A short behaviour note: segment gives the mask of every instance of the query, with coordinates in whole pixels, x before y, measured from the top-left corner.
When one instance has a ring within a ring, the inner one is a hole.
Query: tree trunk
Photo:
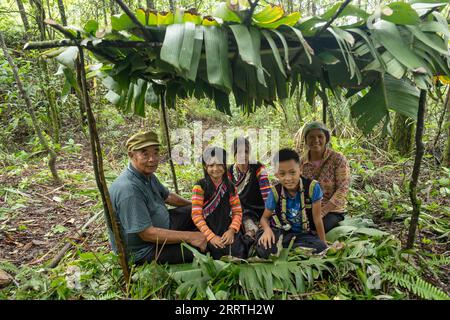
[[[322,100],[322,121],[326,126],[327,120],[327,113],[329,105],[328,99],[325,89],[323,91],[319,91],[319,94]]]
[[[171,145],[167,115],[166,103],[165,90],[161,95],[161,111],[163,119],[165,137],[168,149],[169,159],[172,175],[174,187],[177,194],[179,194],[179,191],[177,181],[176,174],[172,158],[172,152]]]
[[[390,142],[389,150],[396,150],[402,156],[407,156],[411,153],[413,144],[413,138],[414,124],[412,120],[405,116],[397,112],[395,115],[394,121],[393,136]]]
[[[50,78],[49,74],[48,65],[45,59],[38,57],[38,65],[42,68],[42,73],[38,73],[41,77],[41,89],[47,100],[48,104],[48,118],[50,119],[53,139],[55,143],[59,143],[59,128],[60,130],[59,112],[56,104],[55,93],[50,83]],[[45,18],[45,11],[43,6],[41,0],[31,0],[35,8],[36,23],[37,23],[39,29],[41,42],[46,40],[46,27],[44,22]]]
[[[450,168],[450,124],[447,129],[447,141],[444,153],[444,162],[443,160],[444,165],[448,168]],[[450,95],[450,90],[449,88],[447,95],[447,105],[446,103],[447,109],[447,123],[450,123],[450,103],[449,99]]]
[[[312,15],[315,16],[317,11],[316,5],[315,2],[312,2],[311,9]]]
[[[297,117],[298,123],[300,123],[302,122],[301,105],[301,99],[303,92],[303,83],[301,86],[297,88],[296,103],[295,101],[296,105]]]
[[[44,41],[47,37],[46,36],[46,26],[44,22],[45,18],[45,11],[43,6],[41,0],[30,0],[30,3],[34,5],[35,11],[35,15],[36,23],[37,23],[40,35],[40,41]]]
[[[88,123],[94,171],[97,184],[102,200],[106,221],[113,232],[120,262],[126,283],[129,283],[129,269],[123,241],[120,230],[119,223],[117,220],[111,201],[103,169],[103,159],[101,146],[98,135],[95,118],[90,103],[85,70],[85,65],[83,49],[79,47],[79,69],[82,86],[81,91],[83,96],[83,100],[87,114]]]
[[[81,89],[77,90],[76,91],[76,95],[79,101],[79,109],[80,113],[81,125],[83,132],[85,132],[85,126],[89,123],[87,122],[86,109],[83,100],[83,98],[81,90],[82,86],[81,73],[81,67],[80,62],[77,58],[76,62],[77,80],[78,87]]]
[[[62,25],[65,26],[67,25],[67,19],[66,17],[64,4],[63,0],[58,0],[58,7],[61,18]]]
[[[426,97],[427,93],[425,90],[421,90],[419,102],[418,115],[417,120],[415,140],[416,144],[416,152],[413,170],[411,179],[409,187],[409,191],[410,197],[413,207],[406,248],[409,249],[413,247],[415,239],[417,226],[420,213],[421,201],[417,197],[417,186],[420,173],[420,169],[422,160],[424,153],[424,145],[422,141],[423,134],[424,128],[424,122],[426,103]]]
[[[30,115],[32,122],[33,128],[35,132],[38,137],[41,144],[48,154],[50,158],[48,164],[54,180],[56,184],[61,184],[61,181],[58,175],[56,168],[56,162],[57,156],[53,149],[51,149],[46,139],[43,134],[34,111],[31,101],[27,93],[24,88],[21,80],[19,76],[18,70],[14,63],[12,58],[9,53],[5,44],[2,33],[0,33],[0,44],[7,60],[11,68],[19,90],[21,96],[25,102],[27,110],[26,110]]]
[[[20,14],[24,27],[26,34],[30,28],[30,27],[27,16],[22,0],[16,0],[16,1]]]

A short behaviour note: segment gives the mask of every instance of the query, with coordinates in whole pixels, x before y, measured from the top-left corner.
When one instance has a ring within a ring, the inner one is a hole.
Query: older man
[[[154,174],[159,164],[159,144],[157,135],[153,132],[141,132],[134,135],[128,140],[126,145],[130,162],[128,166],[109,188],[112,204],[120,223],[128,257],[134,263],[156,260],[161,263],[179,263],[192,261],[193,256],[190,251],[182,247],[180,243],[185,242],[204,251],[207,241],[203,234],[197,230],[191,219],[191,202],[170,191],[162,185]],[[111,229],[109,234],[113,250],[117,251]],[[165,203],[177,207],[168,211]]]

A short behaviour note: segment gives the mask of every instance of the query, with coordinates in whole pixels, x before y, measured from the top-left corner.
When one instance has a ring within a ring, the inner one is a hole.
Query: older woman
[[[329,145],[330,141],[330,131],[322,122],[314,121],[305,125],[302,131],[300,144],[303,144],[303,148],[301,163],[302,175],[307,178],[319,181],[321,187],[323,191],[322,208],[321,210],[325,232],[327,232],[338,225],[339,222],[343,220],[346,212],[347,196],[349,190],[350,178],[350,171],[347,159],[344,155],[331,149]]]

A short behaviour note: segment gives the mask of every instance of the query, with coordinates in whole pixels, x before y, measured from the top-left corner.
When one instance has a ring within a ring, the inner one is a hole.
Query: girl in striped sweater
[[[236,189],[227,176],[226,163],[226,154],[225,150],[217,147],[209,147],[204,152],[202,158],[202,162],[204,173],[204,178],[197,182],[193,188],[192,201],[192,218],[194,223],[200,231],[204,234],[208,241],[207,250],[214,259],[220,259],[221,256],[230,255],[240,258],[246,258],[247,250],[243,243],[240,231],[242,219],[242,211],[240,201]]]

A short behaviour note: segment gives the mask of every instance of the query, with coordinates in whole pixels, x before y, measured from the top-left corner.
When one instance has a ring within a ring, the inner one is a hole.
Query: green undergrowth
[[[84,252],[80,247],[76,252],[68,254],[60,265],[54,269],[22,267],[18,268],[8,263],[0,263],[0,267],[14,276],[15,282],[0,292],[0,298],[5,299],[242,299],[331,299],[339,300],[354,299],[406,299],[411,298],[434,299],[449,299],[448,294],[424,278],[425,272],[432,272],[438,276],[445,272],[442,268],[450,263],[450,258],[421,252],[416,250],[404,250],[396,237],[373,227],[373,223],[368,219],[359,217],[353,218],[349,217],[343,224],[326,235],[329,242],[340,241],[344,248],[332,248],[320,255],[313,255],[307,249],[293,248],[282,249],[279,255],[266,260],[253,257],[246,260],[225,257],[220,260],[214,260],[208,255],[204,255],[186,245],[187,249],[194,253],[194,263],[178,265],[158,265],[153,263],[131,268],[132,275],[129,283],[125,285],[116,255],[104,251],[98,252]],[[430,261],[426,265],[420,261]]]

